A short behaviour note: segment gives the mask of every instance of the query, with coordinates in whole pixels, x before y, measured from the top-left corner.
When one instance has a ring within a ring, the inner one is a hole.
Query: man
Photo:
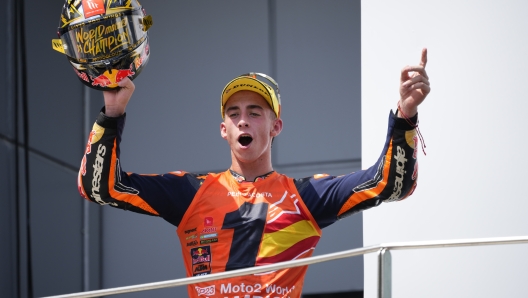
[[[417,109],[431,90],[426,72],[427,52],[424,48],[419,66],[409,66],[402,69],[400,83],[400,98],[396,115],[391,112],[386,142],[378,161],[369,169],[337,177],[324,175],[296,179],[274,172],[271,160],[271,149],[273,138],[279,135],[283,127],[278,87],[273,79],[263,74],[252,73],[238,77],[227,84],[221,95],[221,110],[223,121],[220,126],[220,133],[231,148],[231,166],[226,172],[201,175],[180,171],[159,175],[138,175],[122,171],[119,160],[120,142],[125,120],[125,109],[134,91],[134,85],[128,78],[120,82],[120,91],[104,91],[105,105],[94,126],[89,138],[78,179],[79,191],[83,197],[100,204],[162,217],[176,227],[188,276],[196,276],[307,257],[311,255],[322,233],[321,229],[349,215],[378,205],[384,201],[399,201],[411,195],[416,185],[418,140],[416,135]],[[189,297],[300,297],[307,266],[196,284],[188,287]]]

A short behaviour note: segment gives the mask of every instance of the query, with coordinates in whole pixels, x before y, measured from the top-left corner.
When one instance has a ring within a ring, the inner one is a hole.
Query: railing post
[[[378,298],[392,298],[392,267],[391,254],[389,248],[383,248],[379,250],[378,257]]]

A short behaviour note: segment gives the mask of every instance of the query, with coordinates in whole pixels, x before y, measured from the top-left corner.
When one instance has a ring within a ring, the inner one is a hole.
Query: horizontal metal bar
[[[103,290],[98,290],[80,293],[45,297],[46,298],[76,298],[95,297],[139,291],[151,290],[185,285],[239,276],[267,272],[282,269],[307,265],[328,261],[362,255],[379,250],[378,246],[372,246],[339,252],[295,260],[283,262],[275,264],[259,266],[224,272],[207,275],[184,278],[166,281],[142,284],[138,285],[115,288]]]
[[[46,298],[83,298],[104,296],[111,295],[173,287],[234,277],[239,276],[266,272],[289,268],[302,266],[345,258],[362,255],[378,251],[384,248],[392,250],[428,248],[454,247],[461,246],[498,245],[528,243],[528,236],[523,236],[519,237],[507,237],[454,240],[412,242],[389,243],[354,249],[285,262],[218,273],[202,276],[190,277],[159,282],[150,283],[100,290],[62,295],[43,297]]]
[[[421,249],[426,248],[460,247],[467,246],[501,245],[512,244],[517,244],[528,243],[528,236],[518,236],[516,237],[506,237],[484,238],[466,239],[444,240],[428,241],[406,242],[401,242],[380,244],[380,247],[386,248],[392,250]]]

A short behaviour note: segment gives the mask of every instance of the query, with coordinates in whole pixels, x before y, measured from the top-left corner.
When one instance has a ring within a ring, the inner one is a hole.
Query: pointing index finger
[[[423,48],[422,51],[421,59],[420,64],[420,66],[424,67],[424,69],[427,63],[427,48]]]

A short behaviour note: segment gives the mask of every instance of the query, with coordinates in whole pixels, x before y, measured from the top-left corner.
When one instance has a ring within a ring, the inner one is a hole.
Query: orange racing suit
[[[351,214],[365,210],[385,202],[401,200],[411,195],[417,184],[417,139],[415,129],[403,119],[397,118],[391,111],[385,145],[376,163],[368,169],[340,176],[320,175],[298,179],[294,179],[275,172],[268,173],[250,182],[238,174],[229,170],[221,173],[197,174],[179,171],[158,175],[143,175],[124,172],[119,162],[120,142],[125,123],[126,115],[116,118],[107,117],[102,109],[90,134],[78,177],[79,192],[84,198],[97,203],[140,213],[161,217],[176,227],[188,276],[197,276],[307,257],[311,255],[321,236],[321,229]],[[307,265],[270,272],[189,285],[188,292],[190,297],[300,297]],[[416,122],[417,116],[410,120]]]

